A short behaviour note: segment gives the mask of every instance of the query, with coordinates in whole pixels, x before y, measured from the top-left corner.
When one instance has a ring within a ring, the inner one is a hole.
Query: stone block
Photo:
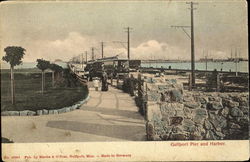
[[[180,102],[184,99],[183,98],[182,91],[177,89],[174,89],[170,91],[171,101]]]
[[[69,107],[70,109],[70,111],[72,111],[76,109],[78,107],[73,106]]]
[[[66,109],[65,107],[65,112],[70,112],[71,111],[69,107],[67,107]]]
[[[20,113],[20,116],[27,116],[27,112],[28,114],[27,110],[22,111],[18,112]]]
[[[178,113],[180,114],[180,111],[184,111],[183,110],[183,105],[179,103],[165,103],[161,105],[160,108],[160,109],[162,113],[163,114],[170,117],[176,116],[177,111],[179,111]]]
[[[161,93],[160,95],[157,91],[150,91],[149,93],[148,91],[147,97],[148,101],[160,101],[161,97]]]
[[[212,101],[210,101],[207,105],[207,109],[212,110],[218,110],[223,109],[223,106],[221,102],[215,101],[210,102]]]
[[[43,115],[43,110],[37,110],[37,111],[36,115],[40,115],[38,116]]]
[[[170,140],[186,140],[187,139],[187,135],[185,134],[178,133],[174,133],[170,135]]]
[[[191,109],[195,109],[200,107],[200,104],[197,102],[184,102],[184,106],[185,106]]]
[[[152,78],[153,77],[148,77],[147,79],[146,77],[146,82],[149,83],[156,83],[157,82],[156,79]]]
[[[49,114],[49,111],[45,109],[41,110],[43,111],[43,115],[45,115]]]
[[[183,130],[187,132],[194,132],[196,130],[195,123],[190,119],[185,119],[185,117],[182,123]]]
[[[220,131],[214,131],[215,135],[219,137],[219,139],[222,139],[226,136]]]
[[[36,115],[36,112],[28,110],[23,110],[25,111],[20,111],[20,116],[31,116]]]
[[[147,122],[146,124],[146,128],[147,140],[154,140],[155,133],[154,128],[154,126],[152,122]]]
[[[203,124],[205,119],[208,117],[207,111],[204,109],[198,108],[200,109],[195,109],[194,111],[194,115],[193,120],[194,122],[199,124]]]
[[[208,99],[210,101],[222,102],[220,101],[223,100],[219,97],[218,97],[216,93],[212,94],[211,95],[213,96],[209,96]]]
[[[223,106],[226,106],[230,108],[237,107],[239,106],[239,102],[232,101],[231,99],[224,99],[222,100]]]
[[[65,113],[65,109],[63,108],[57,110],[59,114],[61,113]]]
[[[240,125],[232,122],[228,122],[228,127],[231,129],[240,129],[242,127]]]
[[[59,110],[54,110],[54,114],[59,114],[58,111]]]
[[[180,116],[185,117],[185,114],[183,109],[181,110],[177,109],[176,112],[176,116]]]
[[[200,103],[203,104],[207,104],[208,102],[208,97],[204,96],[195,96],[195,101]]]
[[[225,117],[217,115],[214,115],[210,114],[210,116],[209,120],[214,126],[216,130],[219,130],[223,128],[227,127],[227,121]]]
[[[205,139],[210,140],[218,140],[219,138],[215,135],[213,131],[209,130],[206,132]]]
[[[176,117],[171,117],[170,120],[170,125],[176,125],[174,126],[181,125],[182,124],[183,118],[184,117],[178,116],[174,116]]]
[[[188,119],[191,119],[193,116],[191,109],[190,109],[186,107],[183,108],[184,114],[185,116],[184,117]]]
[[[209,130],[213,129],[213,125],[209,122],[211,121],[205,119],[204,122],[204,128],[208,130]]]
[[[249,112],[249,107],[245,106],[240,106],[239,108],[243,113],[244,114],[248,114]]]
[[[235,107],[231,109],[230,115],[233,117],[242,117],[244,114],[243,113],[239,108]]]
[[[50,110],[49,109],[48,114],[54,114],[54,110]]]
[[[229,113],[229,108],[228,107],[224,107],[226,108],[222,109],[221,114],[222,116],[227,117]]]
[[[2,114],[0,115],[5,116],[19,116],[20,112],[19,114],[19,111],[5,111],[0,113]]]
[[[160,86],[159,84],[157,88],[159,88],[157,89],[161,91],[169,89],[169,86],[165,84],[161,84]]]

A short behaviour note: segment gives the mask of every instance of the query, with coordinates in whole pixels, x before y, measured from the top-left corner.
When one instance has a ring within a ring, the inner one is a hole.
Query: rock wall
[[[173,79],[167,79],[159,78],[157,79],[151,78],[144,79],[147,84],[146,90],[147,96],[146,120],[147,136],[148,140],[211,140],[234,139],[249,139],[248,122],[249,124],[249,104],[248,106],[249,97],[249,93],[226,93],[210,92],[184,91],[182,85]]]

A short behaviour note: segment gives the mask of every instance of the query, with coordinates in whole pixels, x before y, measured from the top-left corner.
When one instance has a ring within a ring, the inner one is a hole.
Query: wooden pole
[[[190,3],[191,7],[191,64],[192,78],[191,76],[192,87],[195,87],[195,57],[194,42],[194,29],[193,10],[194,10],[193,7],[193,2]]]
[[[11,101],[14,106],[15,103],[15,94],[14,81],[14,68],[12,65],[10,69],[11,71]]]

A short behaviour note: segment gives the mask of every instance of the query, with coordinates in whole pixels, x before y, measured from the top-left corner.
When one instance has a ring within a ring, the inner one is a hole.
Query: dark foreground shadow
[[[139,126],[119,125],[112,125],[98,124],[86,123],[71,121],[50,121],[45,125],[48,127],[66,130],[73,131],[81,132],[90,134],[104,136],[113,138],[117,138],[125,140],[138,141],[144,141],[145,139],[145,127],[143,126]]]
[[[1,143],[14,143],[14,142],[8,139],[9,138],[1,137]]]

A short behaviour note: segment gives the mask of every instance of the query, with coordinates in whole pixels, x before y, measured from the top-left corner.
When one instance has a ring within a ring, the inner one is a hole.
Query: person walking
[[[99,87],[99,78],[95,77],[94,79],[93,77],[93,85],[95,89],[95,91],[98,91]]]
[[[107,78],[108,80],[107,73],[104,71],[102,75],[102,79],[101,77],[102,81],[102,91],[108,91],[108,85]]]

